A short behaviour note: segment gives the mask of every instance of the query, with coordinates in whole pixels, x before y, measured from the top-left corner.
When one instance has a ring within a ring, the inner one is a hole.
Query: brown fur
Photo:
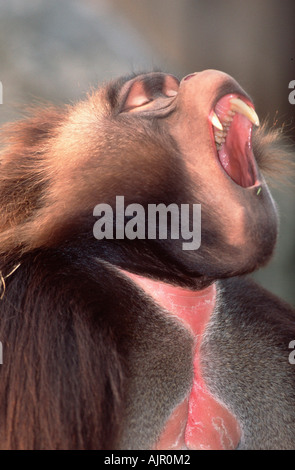
[[[191,288],[200,288],[216,280],[247,273],[266,263],[271,255],[276,237],[276,218],[266,184],[257,205],[253,204],[254,196],[232,186],[216,164],[217,183],[206,187],[206,178],[198,173],[201,160],[190,171],[190,148],[185,145],[192,142],[197,149],[208,142],[201,112],[193,115],[201,133],[191,132],[190,139],[178,138],[177,126],[180,121],[190,131],[183,117],[195,112],[185,94],[180,94],[178,109],[157,118],[122,112],[122,86],[141,77],[132,76],[105,85],[74,106],[34,109],[27,119],[4,126],[1,135],[0,192],[0,267],[6,286],[0,306],[0,339],[3,343],[4,356],[0,380],[0,447],[4,449],[84,449],[149,448],[153,446],[172,410],[189,393],[192,377],[192,335],[174,319],[169,317],[118,271],[117,267]],[[204,208],[202,248],[196,253],[182,252],[177,242],[97,242],[93,237],[93,207],[100,202],[114,204],[114,196],[125,195],[126,203],[201,202]],[[260,169],[272,178],[289,172],[288,159],[292,153],[282,142],[280,130],[270,131],[263,125],[254,135],[254,150]],[[223,86],[230,91],[236,84],[223,74],[210,72],[200,78],[209,97]],[[164,74],[148,74],[142,77],[148,90],[157,89],[165,79]],[[235,214],[218,212],[218,196],[227,208],[237,208]],[[265,331],[273,327],[267,323],[256,328],[262,339]],[[280,303],[283,322],[293,315]],[[275,440],[268,436],[263,442],[257,441],[262,448]],[[261,390],[268,387],[272,380],[270,375],[261,385]],[[201,101],[195,105],[200,112],[203,105]],[[285,403],[294,405],[289,395]],[[230,352],[225,344],[224,358]],[[265,300],[267,310],[272,302]],[[289,435],[285,441],[293,445]],[[9,276],[19,262],[19,267]]]
[[[265,121],[254,134],[253,139],[253,143],[255,150],[255,156],[260,169],[271,185],[282,189],[286,186],[289,187],[294,185],[295,166],[294,155],[294,144],[291,139],[287,137],[287,133],[284,126],[277,128],[270,129],[269,124]]]

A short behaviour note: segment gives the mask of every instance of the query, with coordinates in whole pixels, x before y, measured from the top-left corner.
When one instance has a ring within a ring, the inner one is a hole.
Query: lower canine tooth
[[[213,126],[218,129],[222,131],[223,129],[223,127],[218,117],[215,112],[212,112],[211,117],[210,115],[210,120]]]
[[[254,109],[246,104],[245,102],[238,98],[233,98],[229,100],[231,105],[231,110],[239,113],[247,117],[254,125],[259,126],[260,124],[259,119]]]

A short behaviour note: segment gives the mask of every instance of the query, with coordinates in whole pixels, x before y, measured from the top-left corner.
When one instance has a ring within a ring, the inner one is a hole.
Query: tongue
[[[254,185],[257,177],[255,161],[252,149],[251,136],[252,138],[252,123],[242,114],[236,113],[231,124],[226,137],[226,141],[222,144],[218,151],[218,157],[223,168],[230,177],[238,184],[243,187],[248,187]],[[235,95],[227,95],[218,102],[215,111],[219,119],[223,122],[230,107],[230,99]]]

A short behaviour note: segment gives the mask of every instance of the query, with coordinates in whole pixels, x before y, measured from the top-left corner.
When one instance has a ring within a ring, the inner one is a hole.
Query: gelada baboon
[[[0,447],[7,449],[295,449],[295,366],[289,362],[289,342],[295,339],[295,313],[289,306],[247,278],[247,274],[266,264],[273,252],[277,236],[277,211],[265,180],[265,172],[278,168],[289,152],[281,143],[279,131],[268,131],[259,121],[251,100],[235,80],[220,71],[208,70],[189,75],[179,82],[174,76],[158,72],[136,74],[107,83],[75,105],[35,109],[24,119],[4,127],[1,135],[0,214],[0,250],[1,292],[0,337],[3,347],[0,387]],[[196,248],[184,245],[196,228],[191,212],[201,206],[200,230],[202,243]],[[149,237],[149,208],[156,208],[156,236]],[[190,208],[185,220],[171,220],[174,208]],[[157,211],[165,207],[167,236],[160,236],[162,219]],[[115,211],[118,196],[126,211],[123,216]],[[139,226],[136,209],[142,207],[145,218]]]

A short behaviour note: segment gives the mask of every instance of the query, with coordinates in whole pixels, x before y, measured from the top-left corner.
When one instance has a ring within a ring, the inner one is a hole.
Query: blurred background
[[[270,122],[287,123],[288,134],[295,142],[295,105],[291,105],[288,100],[290,80],[295,80],[295,0],[82,0],[0,0],[0,80],[3,85],[3,103],[0,107],[0,124],[18,118],[18,109],[39,99],[69,103],[81,99],[90,87],[121,74],[155,68],[175,74],[180,78],[192,72],[209,68],[223,70],[236,78],[252,97],[260,119],[268,118]],[[265,286],[295,305],[295,251],[294,231],[295,227],[294,190],[272,191],[279,206],[281,222],[279,241],[275,256],[268,267],[254,275]]]

